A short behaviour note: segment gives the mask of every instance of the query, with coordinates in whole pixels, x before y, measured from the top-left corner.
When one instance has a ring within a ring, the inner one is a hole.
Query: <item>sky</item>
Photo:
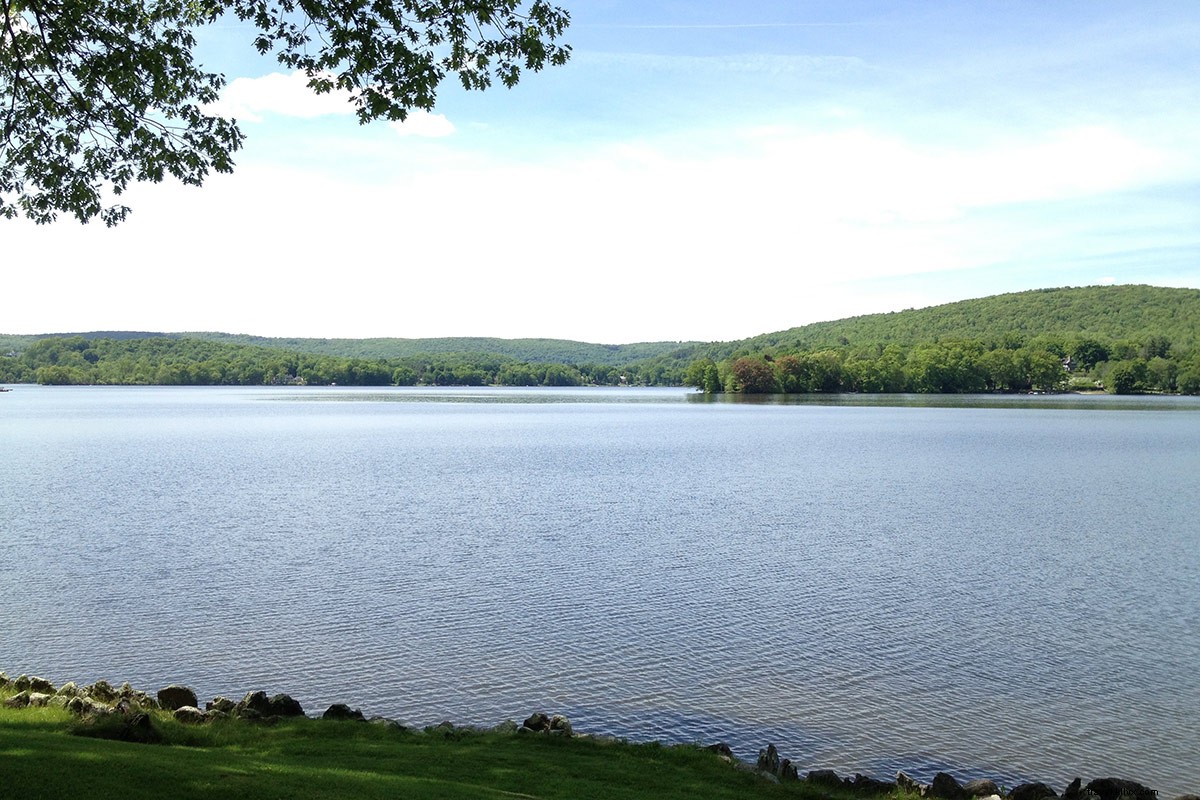
[[[525,75],[517,88],[470,92],[445,83],[435,112],[414,114],[406,123],[360,126],[346,97],[309,94],[303,80],[252,49],[252,31],[225,19],[199,32],[201,63],[230,80],[215,111],[238,118],[247,139],[233,174],[210,177],[202,188],[144,184],[127,193],[130,219],[113,230],[65,217],[48,227],[0,220],[0,332],[12,334],[100,330],[212,331],[286,337],[543,337],[603,343],[733,340],[814,322],[1045,287],[1135,283],[1200,288],[1200,2],[1172,1],[921,0],[558,0],[572,15],[570,64]]]

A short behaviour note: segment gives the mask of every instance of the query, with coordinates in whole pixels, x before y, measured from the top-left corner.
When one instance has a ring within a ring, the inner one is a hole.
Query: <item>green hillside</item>
[[[1015,335],[1029,339],[1044,336],[1059,338],[1079,336],[1108,341],[1139,341],[1154,336],[1166,337],[1176,348],[1193,348],[1200,344],[1200,290],[1131,285],[1041,289],[979,298],[930,307],[820,322],[737,341],[679,348],[675,356],[722,358],[741,353],[769,350],[792,351],[894,344],[905,346],[948,339],[974,339],[989,342]]]

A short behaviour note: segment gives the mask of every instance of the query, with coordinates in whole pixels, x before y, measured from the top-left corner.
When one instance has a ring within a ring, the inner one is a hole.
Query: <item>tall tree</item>
[[[252,45],[262,54],[274,53],[282,65],[305,73],[314,92],[351,91],[360,122],[404,119],[412,109],[432,109],[441,81],[453,74],[465,89],[485,89],[497,81],[511,88],[524,72],[566,63],[571,48],[558,42],[569,22],[569,13],[543,0],[197,0],[0,0],[0,217],[23,216],[45,224],[68,212],[84,223],[98,217],[111,226],[125,219],[130,209],[111,200],[135,181],[159,182],[169,175],[187,184],[201,185],[210,172],[229,172],[244,138],[235,121],[208,114],[203,106],[216,100],[225,79],[194,61],[195,30],[229,14],[252,24],[258,30]]]

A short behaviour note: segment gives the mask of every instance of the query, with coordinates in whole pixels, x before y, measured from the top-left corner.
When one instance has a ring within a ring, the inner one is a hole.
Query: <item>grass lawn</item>
[[[488,732],[418,733],[358,722],[333,722],[300,718],[271,724],[226,720],[188,727],[156,711],[152,723],[164,742],[143,744],[77,735],[81,722],[65,710],[53,708],[0,709],[0,798],[7,800],[43,798],[206,798],[376,798],[421,800],[427,798],[759,798],[828,796],[803,782],[775,784],[697,748]]]

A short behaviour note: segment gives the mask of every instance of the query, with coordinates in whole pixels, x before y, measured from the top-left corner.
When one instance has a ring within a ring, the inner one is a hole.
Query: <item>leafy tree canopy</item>
[[[235,121],[206,113],[203,106],[216,100],[226,80],[194,61],[195,30],[230,13],[258,29],[252,45],[262,54],[274,53],[282,65],[305,72],[314,92],[345,90],[353,94],[359,121],[403,120],[412,109],[432,109],[440,82],[454,74],[465,89],[485,89],[497,81],[510,88],[524,73],[567,62],[571,48],[559,42],[569,22],[569,13],[543,0],[195,0],[0,0],[0,216],[47,223],[68,212],[84,223],[98,217],[111,227],[125,219],[130,209],[113,200],[136,181],[158,182],[169,175],[187,184],[200,185],[211,171],[228,172],[244,138]]]

